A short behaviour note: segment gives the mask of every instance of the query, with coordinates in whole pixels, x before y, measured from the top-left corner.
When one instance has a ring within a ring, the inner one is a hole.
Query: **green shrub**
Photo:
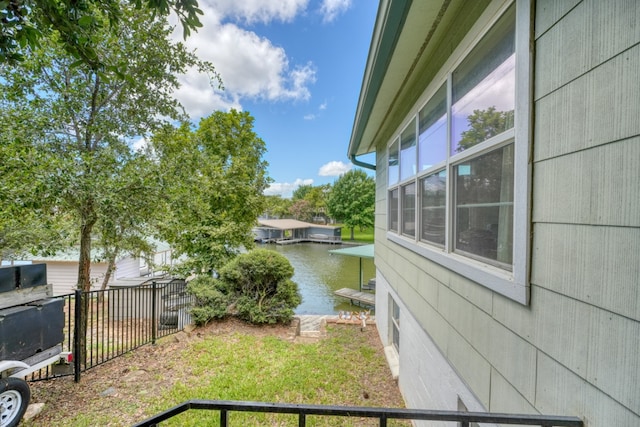
[[[199,326],[205,325],[210,321],[214,319],[220,319],[226,317],[228,313],[229,297],[219,290],[217,286],[217,280],[210,276],[202,275],[190,281],[187,286],[187,292],[194,296],[194,306],[189,310],[194,323]]]
[[[294,310],[302,301],[297,284],[291,280],[294,270],[287,258],[276,252],[264,249],[257,249],[240,255],[223,267],[220,272],[220,290],[235,300],[238,317],[252,323],[286,323],[292,320],[294,314]]]

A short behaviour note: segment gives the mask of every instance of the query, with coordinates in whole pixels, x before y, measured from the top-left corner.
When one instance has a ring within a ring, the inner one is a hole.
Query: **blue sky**
[[[204,15],[201,19],[204,27],[186,41],[187,46],[196,50],[197,56],[212,62],[221,76],[225,88],[223,92],[213,90],[204,77],[193,72],[183,76],[181,89],[175,94],[195,122],[217,110],[228,110],[232,108],[249,111],[255,119],[254,130],[267,146],[266,160],[269,164],[269,175],[274,181],[266,194],[280,194],[287,198],[301,184],[316,185],[333,182],[352,166],[346,154],[378,4],[372,0],[199,0]]]

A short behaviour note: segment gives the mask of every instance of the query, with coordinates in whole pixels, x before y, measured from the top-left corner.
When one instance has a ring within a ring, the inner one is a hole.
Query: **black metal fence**
[[[189,410],[200,410],[219,411],[219,427],[228,427],[228,412],[246,412],[290,414],[298,417],[298,427],[305,427],[308,416],[339,417],[353,417],[378,419],[380,427],[386,427],[388,420],[396,419],[457,422],[460,427],[468,427],[474,423],[492,423],[514,425],[535,425],[545,427],[559,426],[572,427],[583,427],[583,423],[578,417],[559,416],[503,414],[495,413],[465,412],[410,409],[355,407],[253,402],[204,400],[190,400],[135,425],[134,427],[156,427],[161,422],[169,419]],[[206,425],[213,425],[210,421]]]
[[[57,367],[49,367],[33,374],[31,380],[33,381],[74,374],[75,380],[79,381],[81,373],[127,353],[145,344],[154,343],[157,339],[180,331],[191,322],[189,311],[193,298],[186,292],[186,281],[177,279],[171,280],[155,280],[141,285],[128,287],[116,287],[102,291],[84,292],[76,289],[75,293],[57,297],[64,299],[65,325],[65,340],[62,351],[73,352],[73,368],[65,371]]]

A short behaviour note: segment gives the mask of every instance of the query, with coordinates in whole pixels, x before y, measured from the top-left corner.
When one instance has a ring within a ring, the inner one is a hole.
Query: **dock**
[[[357,303],[366,306],[375,307],[375,295],[371,293],[363,292],[350,288],[342,288],[334,292],[335,296],[336,295],[350,300],[352,304]]]

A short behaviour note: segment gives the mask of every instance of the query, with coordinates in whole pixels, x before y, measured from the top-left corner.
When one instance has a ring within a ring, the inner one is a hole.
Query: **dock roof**
[[[335,229],[340,227],[322,225],[309,223],[297,220],[291,219],[258,219],[259,226],[262,226],[282,230],[301,229],[312,228],[310,227],[317,228]]]

